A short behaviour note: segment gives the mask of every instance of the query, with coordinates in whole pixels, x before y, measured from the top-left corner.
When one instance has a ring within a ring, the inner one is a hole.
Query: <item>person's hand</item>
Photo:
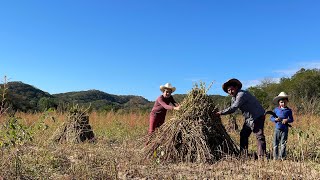
[[[221,116],[221,111],[217,111],[219,112],[215,112],[214,115],[214,116],[218,117]]]
[[[288,119],[283,119],[282,122],[282,124],[286,124],[288,121]]]
[[[179,110],[180,109],[180,105],[173,108],[175,110]]]
[[[280,122],[282,120],[279,118],[275,118],[275,122]]]

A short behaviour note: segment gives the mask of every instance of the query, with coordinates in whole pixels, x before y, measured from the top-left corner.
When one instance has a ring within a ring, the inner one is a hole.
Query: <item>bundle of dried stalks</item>
[[[239,148],[230,137],[227,133],[219,117],[213,116],[217,109],[214,102],[207,94],[208,89],[206,89],[205,83],[201,82],[199,85],[195,84],[192,90],[188,94],[181,104],[180,110],[175,112],[172,118],[166,122],[152,134],[148,141],[147,145],[143,148],[143,152],[146,156],[144,157],[155,158],[162,162],[192,162],[209,163],[219,159],[226,155],[235,155],[239,153]]]
[[[52,138],[53,142],[66,142],[77,143],[82,142],[86,140],[93,141],[94,139],[94,134],[89,123],[89,120],[88,109],[81,108],[77,105],[76,105],[71,108],[67,114],[67,119],[60,128],[57,129]]]

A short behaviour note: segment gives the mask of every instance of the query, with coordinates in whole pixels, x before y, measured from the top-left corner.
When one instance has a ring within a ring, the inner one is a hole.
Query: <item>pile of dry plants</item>
[[[86,140],[90,141],[94,141],[94,134],[90,124],[89,123],[89,119],[88,110],[89,108],[85,109],[82,107],[80,107],[77,105],[72,106],[67,114],[67,119],[60,128],[58,128],[52,137],[52,141],[57,142],[62,142],[77,143],[82,142]]]
[[[168,120],[149,137],[148,138],[148,142],[143,149],[143,154],[150,158],[155,158],[162,162],[190,162],[209,163],[222,158],[227,155],[236,155],[240,152],[238,147],[228,134],[221,121],[220,117],[214,116],[214,114],[217,110],[214,102],[207,94],[208,89],[204,83],[200,81],[200,84],[195,84],[191,91],[186,96],[181,104],[180,110],[175,112],[170,120]]]

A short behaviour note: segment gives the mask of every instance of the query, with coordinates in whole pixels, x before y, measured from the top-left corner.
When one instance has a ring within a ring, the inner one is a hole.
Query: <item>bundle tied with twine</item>
[[[52,141],[57,142],[64,143],[62,142],[75,143],[83,142],[87,140],[90,142],[92,142],[95,140],[93,131],[89,123],[89,119],[88,110],[89,108],[86,109],[77,105],[74,105],[74,106],[70,108],[67,114],[67,120],[56,130],[54,134],[51,138]]]
[[[143,154],[150,158],[155,158],[162,162],[189,162],[208,163],[213,162],[227,155],[237,155],[239,152],[239,148],[234,142],[228,134],[221,121],[221,117],[214,116],[214,113],[218,111],[212,99],[207,94],[211,84],[207,90],[204,82],[200,82],[200,84],[194,84],[194,86],[184,99],[182,103],[179,111],[175,111],[172,118],[168,120],[160,127],[148,138],[148,142],[143,149]]]

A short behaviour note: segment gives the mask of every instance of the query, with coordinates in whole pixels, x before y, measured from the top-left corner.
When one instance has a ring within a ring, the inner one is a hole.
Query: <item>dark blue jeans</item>
[[[279,129],[275,128],[274,134],[273,145],[273,155],[274,159],[284,159],[286,156],[286,148],[288,136],[288,129],[284,130]]]

